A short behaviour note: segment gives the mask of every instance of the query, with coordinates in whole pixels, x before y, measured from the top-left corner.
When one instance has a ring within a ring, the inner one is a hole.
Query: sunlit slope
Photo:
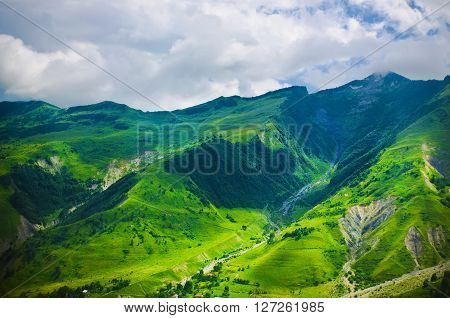
[[[276,118],[285,102],[302,97],[307,93],[305,88],[292,87],[253,98],[223,97],[208,103],[182,111],[146,113],[112,102],[103,102],[99,104],[62,109],[44,102],[5,102],[0,104],[0,137],[2,141],[0,152],[2,159],[0,163],[1,196],[4,207],[0,216],[3,228],[0,234],[1,245],[0,253],[14,245],[22,228],[20,217],[25,217],[24,222],[46,227],[60,221],[68,213],[128,174],[143,170],[149,165],[163,161],[219,139],[236,147],[250,143],[259,144],[269,152],[281,150],[291,153],[295,161],[293,169],[296,176],[289,177],[293,184],[274,190],[275,184],[258,182],[266,188],[265,195],[273,191],[273,199],[287,194],[297,185],[308,181],[326,168],[326,161],[313,153],[305,154],[295,139],[284,130],[283,123]],[[229,185],[238,192],[243,193],[245,189],[236,177]],[[251,182],[247,186],[258,191],[261,187]]]
[[[107,102],[65,110],[40,102],[1,105],[0,215],[2,248],[1,293],[10,296],[85,296],[82,291],[89,290],[88,296],[224,296],[288,296],[305,297],[354,295],[362,290],[418,269],[428,268],[449,259],[448,178],[448,89],[443,89],[448,81],[412,81],[391,73],[383,77],[377,75],[330,90],[307,96],[304,88],[292,87],[253,98],[227,97],[177,112],[143,113],[123,105]],[[281,209],[282,203],[306,185],[313,185],[286,216]],[[193,162],[210,154],[213,165],[200,161],[201,171],[184,171],[179,162]],[[269,163],[280,157],[290,158],[274,169]],[[217,266],[215,258],[221,258],[224,267]],[[209,272],[191,276],[203,268]]]
[[[126,198],[116,206],[105,211],[97,212],[74,223],[59,226],[39,234],[25,242],[18,255],[11,259],[9,270],[2,282],[2,293],[10,292],[8,296],[20,295],[35,296],[40,293],[45,294],[57,290],[63,286],[73,289],[96,281],[105,288],[94,294],[97,296],[111,296],[119,294],[125,296],[148,296],[155,292],[157,287],[166,282],[177,282],[193,274],[215,258],[252,244],[263,236],[267,220],[266,215],[260,211],[245,209],[218,209],[198,197],[190,190],[192,186],[186,178],[179,179],[167,174],[148,170],[126,194]]]
[[[222,283],[214,288],[219,295],[228,285],[230,296],[238,297],[259,296],[265,297],[288,296],[303,297],[340,296],[388,281],[404,274],[443,263],[449,259],[450,248],[449,165],[449,147],[450,107],[448,87],[430,102],[437,109],[418,120],[400,133],[392,145],[381,152],[376,158],[373,166],[353,179],[350,184],[322,203],[311,209],[292,225],[277,232],[272,241],[226,263],[217,275]],[[359,212],[360,224],[357,218],[350,218]],[[431,272],[420,279],[430,279]],[[402,290],[396,290],[396,295],[402,295]],[[416,287],[405,284],[404,289]],[[425,294],[433,289],[427,288]]]

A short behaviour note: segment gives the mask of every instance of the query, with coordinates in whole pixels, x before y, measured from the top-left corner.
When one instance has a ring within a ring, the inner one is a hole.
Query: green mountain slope
[[[215,288],[220,292],[226,285],[232,297],[262,296],[267,297],[295,297],[341,296],[373,286],[411,272],[444,263],[448,271],[450,218],[449,191],[449,148],[448,129],[450,122],[449,87],[431,101],[435,110],[415,122],[400,133],[393,144],[385,149],[378,155],[374,164],[335,194],[308,211],[292,225],[278,232],[273,240],[227,263],[222,268],[218,278],[224,282]],[[429,279],[434,272],[431,271],[416,282],[394,291],[399,295],[409,290],[421,289],[423,281]],[[426,292],[437,294],[431,288]],[[357,208],[360,214],[353,214]],[[411,233],[418,233],[413,238]]]
[[[382,76],[378,74],[337,88],[309,95],[303,87],[291,87],[253,98],[223,97],[201,105],[173,112],[146,113],[112,102],[62,109],[42,102],[0,103],[0,212],[1,293],[7,296],[86,296],[82,291],[88,290],[87,296],[193,296],[301,296],[334,296],[353,295],[417,269],[431,268],[448,260],[449,206],[448,133],[449,77],[442,81],[411,81],[392,72]],[[400,295],[416,288],[411,284],[391,294]]]

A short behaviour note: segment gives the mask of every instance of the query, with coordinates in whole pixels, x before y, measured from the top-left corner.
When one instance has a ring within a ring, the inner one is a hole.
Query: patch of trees
[[[111,285],[107,287],[106,288],[107,292],[119,290],[128,286],[129,286],[130,282],[131,281],[126,279],[120,278],[115,278],[110,281]]]
[[[232,281],[237,284],[248,285],[250,284],[250,281],[248,280],[243,279],[239,278],[236,278]]]
[[[334,220],[332,220],[324,222],[324,225],[331,229],[334,228],[336,228],[338,226],[338,222]]]
[[[218,272],[222,269],[223,265],[220,261],[219,263],[215,264],[213,268],[213,272]]]
[[[430,179],[430,180],[436,187],[439,191],[445,191],[445,188],[449,186],[450,186],[450,179],[441,177],[434,174],[433,174]]]
[[[201,199],[205,197],[216,206],[228,208],[238,207],[263,208],[267,202],[271,205],[275,205],[286,197],[301,185],[298,178],[294,174],[296,164],[294,158],[286,149],[274,150],[267,147],[257,139],[245,144],[227,142],[221,138],[212,143],[204,143],[166,161],[164,167],[167,172],[185,175],[189,175],[193,184],[187,188]],[[269,175],[273,182],[267,182],[267,175]]]
[[[308,235],[316,229],[313,227],[300,227],[291,232],[286,233],[283,235],[283,239],[292,238],[296,240],[298,240]]]
[[[201,270],[193,276],[192,279],[197,281],[198,282],[216,282],[218,281],[218,277],[214,275],[210,275],[204,274],[203,270]]]
[[[97,295],[103,292],[107,293],[108,292],[119,290],[130,285],[130,280],[126,280],[121,278],[115,278],[109,281],[109,286],[104,286],[98,281],[88,284],[77,287],[70,287],[65,285],[49,293],[45,294],[39,294],[38,297],[61,298],[82,298],[87,296],[91,294],[95,294]]]
[[[183,284],[179,283],[175,285],[171,283],[169,283],[165,286],[157,291],[152,297],[167,298],[173,297],[175,294],[179,297],[190,297],[194,296],[199,293],[201,289],[206,288],[207,290],[200,296],[210,298],[214,292],[213,293],[212,288],[219,285],[219,278],[214,272],[206,274],[201,270]],[[219,269],[215,266],[216,271]]]
[[[62,167],[60,171],[54,174],[49,173],[38,167],[30,164],[31,165],[20,165],[12,168],[10,176],[11,182],[14,186],[15,190],[11,198],[11,202],[31,223],[41,223],[43,218],[56,210],[64,208],[68,208],[83,200],[87,197],[88,193],[84,185],[74,178],[70,173],[66,167]]]
[[[229,221],[233,223],[237,223],[237,221],[229,214],[227,214],[226,217]]]
[[[354,276],[351,276],[349,279],[350,282],[357,283],[359,287],[364,288],[374,285],[377,283],[371,276],[371,269],[366,266],[368,265],[364,266],[358,266],[355,268],[353,268]]]
[[[108,210],[116,206],[126,198],[126,193],[136,184],[139,179],[135,173],[130,173],[112,185],[104,191],[96,194],[91,199],[78,209],[69,217],[69,221],[73,221],[85,218],[95,213]]]

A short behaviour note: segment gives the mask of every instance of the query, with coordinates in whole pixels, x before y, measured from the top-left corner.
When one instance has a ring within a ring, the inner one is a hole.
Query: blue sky
[[[165,109],[175,109],[197,104],[224,95],[252,96],[291,85],[306,85],[310,91],[314,91],[354,63],[388,41],[397,34],[423,19],[446,2],[435,0],[324,0],[300,1],[284,0],[228,1],[194,0],[190,1],[98,0],[85,1],[53,0],[40,1],[38,6],[31,0],[6,1],[13,7],[89,58],[156,102]],[[41,99],[64,107],[112,100],[147,110],[157,110],[146,99],[113,79],[29,23],[0,4],[0,99],[20,100]],[[332,87],[379,72],[393,71],[413,79],[441,79],[450,72],[450,5],[447,5],[371,57],[326,86]]]

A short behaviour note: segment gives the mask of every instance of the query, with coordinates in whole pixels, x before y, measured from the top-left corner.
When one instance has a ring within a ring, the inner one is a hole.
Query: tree
[[[436,273],[432,273],[434,274],[431,276],[431,281],[433,282],[437,280],[437,276]]]
[[[223,294],[222,292],[222,297],[228,297],[229,295],[229,286],[225,286],[224,289]]]
[[[275,234],[276,233],[272,232],[269,234],[268,243],[268,244],[272,244],[274,242]]]
[[[193,285],[192,281],[187,281],[184,286],[183,291],[186,294],[188,294],[192,293]]]

